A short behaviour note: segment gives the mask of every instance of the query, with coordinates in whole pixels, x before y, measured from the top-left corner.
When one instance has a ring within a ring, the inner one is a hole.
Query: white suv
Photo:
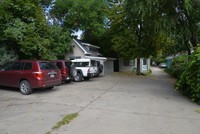
[[[83,77],[85,79],[83,80],[88,80],[92,77],[97,75],[98,73],[97,62],[95,60],[89,59],[74,59],[76,60],[72,60],[72,64],[76,67],[77,71],[77,76],[73,79],[76,81],[81,81]]]

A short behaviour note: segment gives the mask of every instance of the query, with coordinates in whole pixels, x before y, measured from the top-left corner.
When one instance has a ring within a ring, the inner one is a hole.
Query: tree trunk
[[[195,35],[192,33],[192,35],[191,40],[190,40],[192,45],[194,48],[197,47],[197,44]]]
[[[184,42],[187,47],[188,56],[189,55],[191,55],[191,48],[188,40],[185,40]]]
[[[140,58],[137,58],[137,75],[138,75],[142,74],[140,72]]]

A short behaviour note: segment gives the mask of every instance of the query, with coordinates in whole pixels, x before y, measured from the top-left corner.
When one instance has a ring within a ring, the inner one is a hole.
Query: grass
[[[69,124],[72,120],[78,116],[78,113],[71,113],[73,114],[66,115],[61,121],[57,122],[55,126],[51,128],[53,129],[51,130],[54,130],[59,129],[62,125]]]
[[[195,110],[195,112],[200,113],[200,108],[199,108]]]
[[[51,134],[51,132],[58,129],[62,126],[68,124],[74,119],[78,116],[78,113],[71,113],[73,114],[66,115],[61,121],[57,122],[55,126],[53,126],[51,131],[44,133],[47,134]]]

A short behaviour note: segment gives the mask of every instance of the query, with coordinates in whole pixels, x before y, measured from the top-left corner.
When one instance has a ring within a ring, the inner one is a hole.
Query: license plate
[[[56,75],[52,74],[51,73],[50,78],[54,78],[55,76]]]

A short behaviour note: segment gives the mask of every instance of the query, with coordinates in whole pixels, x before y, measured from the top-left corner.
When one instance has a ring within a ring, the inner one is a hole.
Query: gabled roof
[[[90,51],[84,46],[83,47],[82,42],[76,39],[73,39],[73,40],[84,52],[84,54],[88,54],[91,55]]]
[[[81,42],[80,40],[74,39],[73,39],[76,44],[84,51],[84,54],[91,55],[91,53],[86,46],[95,48],[99,49],[100,47],[87,43]]]

